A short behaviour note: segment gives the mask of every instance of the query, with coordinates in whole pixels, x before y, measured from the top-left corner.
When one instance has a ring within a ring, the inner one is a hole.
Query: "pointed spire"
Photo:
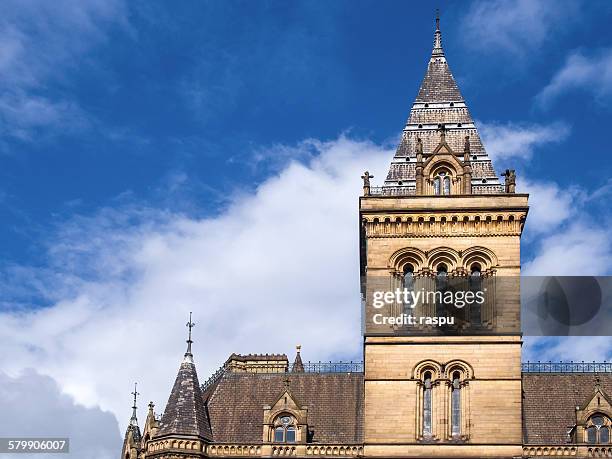
[[[432,58],[437,57],[444,56],[444,52],[442,46],[441,34],[440,27],[440,21],[439,8],[436,11],[436,28],[434,36],[434,44],[432,52]]]
[[[135,381],[134,386],[134,390],[131,394],[133,395],[133,399],[132,414],[130,421],[130,426],[137,427],[138,427],[137,414],[137,396],[140,395],[137,391],[137,384]]]
[[[301,349],[301,345],[297,345],[296,348],[297,353],[292,367],[292,372],[304,372],[304,366],[301,357],[300,353]]]
[[[196,324],[192,322],[192,312],[190,312],[188,324],[187,322],[186,326],[188,327],[189,331],[188,333],[187,348],[186,352],[184,356],[184,361],[187,361],[193,363],[193,358],[192,349],[191,347],[193,342],[192,339],[192,329],[195,325]]]
[[[157,436],[172,435],[191,436],[211,441],[212,437],[210,425],[202,392],[191,351],[192,338],[191,333],[195,324],[192,321],[192,313],[187,324],[189,330],[187,351],[181,364],[161,420],[160,427]]]

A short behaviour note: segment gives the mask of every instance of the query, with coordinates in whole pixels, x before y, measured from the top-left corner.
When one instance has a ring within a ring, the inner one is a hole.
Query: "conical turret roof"
[[[195,324],[191,320],[191,312],[190,319],[187,325],[189,329],[189,336],[187,342],[187,349],[180,367],[163,415],[161,420],[160,427],[156,437],[177,435],[198,437],[207,440],[212,440],[212,434],[202,392],[192,354],[192,347],[191,330]]]

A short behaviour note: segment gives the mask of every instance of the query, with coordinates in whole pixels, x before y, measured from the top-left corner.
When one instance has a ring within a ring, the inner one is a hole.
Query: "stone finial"
[[[369,171],[366,170],[362,176],[361,177],[363,180],[363,195],[366,196],[370,195],[370,179],[375,177],[372,175],[370,175]]]
[[[434,44],[432,54],[432,56],[443,56],[444,54],[442,46],[441,34],[440,25],[440,17],[439,8],[436,11],[436,28],[434,36]]]
[[[444,144],[446,141],[445,137],[446,135],[446,128],[444,124],[440,124],[438,129],[440,132],[440,143]]]
[[[507,169],[506,170],[503,174],[501,175],[505,177],[505,192],[508,193],[515,193],[516,185],[516,175],[515,170]]]

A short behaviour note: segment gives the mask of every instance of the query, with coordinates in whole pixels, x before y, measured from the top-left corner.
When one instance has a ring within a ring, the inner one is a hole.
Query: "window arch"
[[[612,428],[612,424],[610,418],[603,414],[598,413],[591,416],[588,420],[585,427],[585,442],[591,444],[610,444],[610,429]]]
[[[448,266],[442,262],[437,265],[436,270],[436,286],[437,290],[444,290],[448,285]]]
[[[434,191],[434,195],[451,195],[451,176],[449,171],[445,169],[439,169],[436,173],[433,179]]]
[[[424,437],[430,437],[433,435],[432,420],[432,381],[433,375],[432,371],[428,370],[424,372],[423,379],[423,405],[422,414],[423,424],[422,428]]]
[[[296,421],[294,417],[288,414],[282,414],[276,418],[274,423],[273,438],[274,443],[295,443],[297,438],[297,425]]]
[[[481,290],[482,280],[482,268],[479,262],[475,262],[470,266],[469,285],[471,291],[477,291]]]
[[[451,436],[455,438],[461,436],[461,373],[458,371],[453,371],[451,383]]]
[[[408,263],[403,267],[403,286],[405,289],[412,290],[414,286],[414,267],[412,264]]]

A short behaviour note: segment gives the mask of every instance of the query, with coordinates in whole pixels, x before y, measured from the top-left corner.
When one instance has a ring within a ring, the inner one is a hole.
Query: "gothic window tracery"
[[[448,171],[444,170],[439,170],[435,176],[433,181],[434,189],[434,195],[450,195],[451,183],[450,175]]]
[[[585,439],[588,444],[606,444],[610,443],[610,429],[612,425],[611,421],[609,417],[599,413],[590,417],[585,427]]]
[[[287,414],[282,414],[275,419],[274,426],[274,443],[296,443],[296,421],[294,417]]]

